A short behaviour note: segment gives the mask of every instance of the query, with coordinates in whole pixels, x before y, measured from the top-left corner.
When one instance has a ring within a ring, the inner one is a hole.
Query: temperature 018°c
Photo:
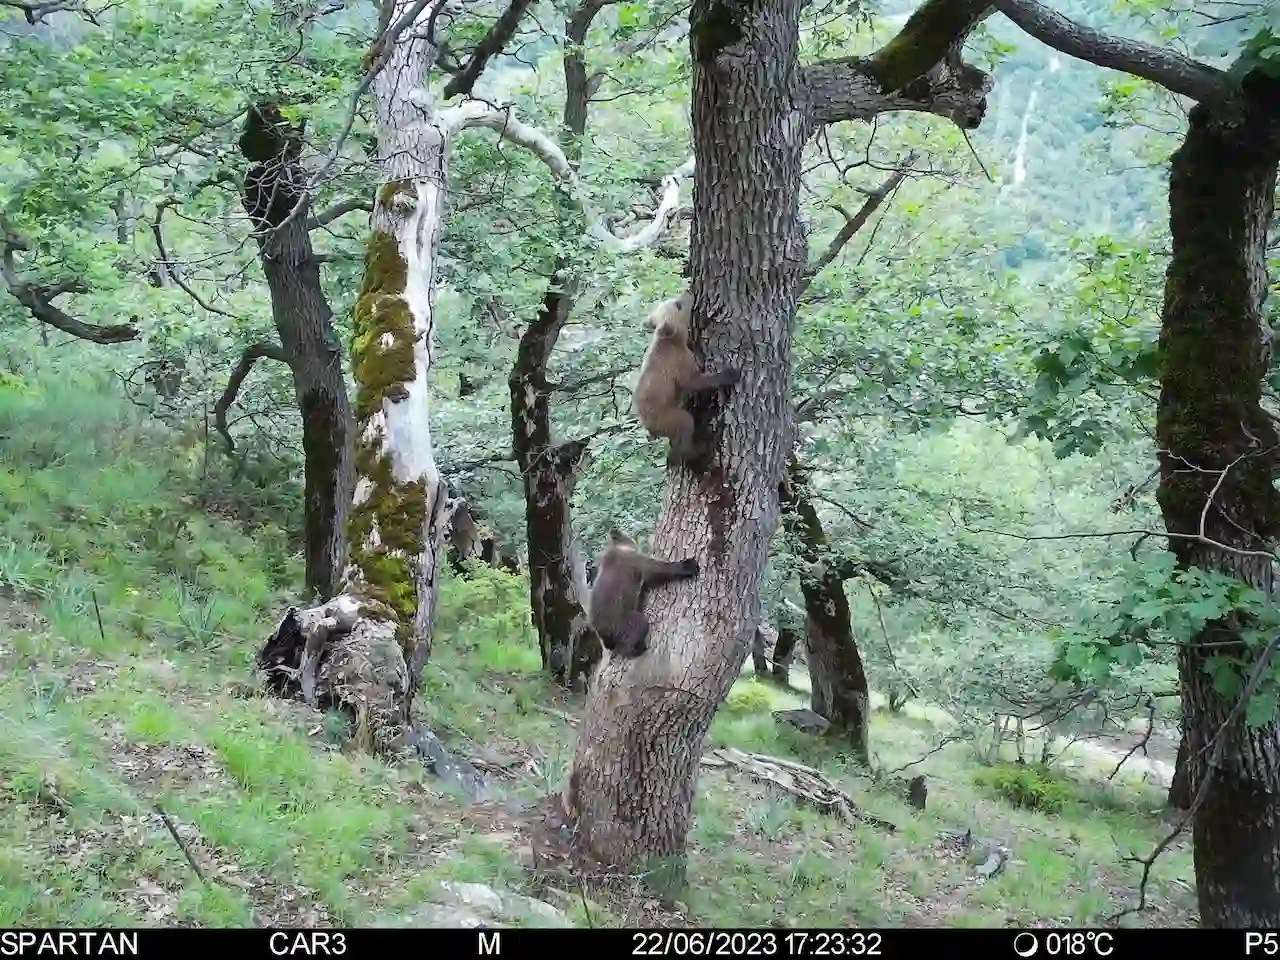
[[[1042,954],[1049,957],[1080,957],[1089,956],[1108,957],[1113,951],[1112,934],[1104,932],[1037,932],[1023,931],[1014,936],[1013,951],[1017,957],[1029,958]]]

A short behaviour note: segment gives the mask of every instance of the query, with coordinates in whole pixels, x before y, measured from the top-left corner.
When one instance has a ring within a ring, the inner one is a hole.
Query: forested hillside
[[[909,0],[854,5],[761,1],[467,0],[123,2],[0,0],[0,787],[0,926],[1017,926],[1273,927],[1280,923],[1280,782],[1274,557],[1280,510],[1273,481],[1279,377],[1270,347],[1280,227],[1273,205],[1280,152],[1280,6],[1258,3]]]

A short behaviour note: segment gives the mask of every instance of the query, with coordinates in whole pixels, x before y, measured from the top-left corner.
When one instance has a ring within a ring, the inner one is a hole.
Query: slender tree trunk
[[[576,543],[571,524],[571,496],[587,450],[585,442],[573,441],[553,446],[551,420],[551,390],[546,371],[560,334],[571,313],[581,285],[570,273],[572,265],[567,257],[556,257],[542,310],[521,338],[517,359],[509,379],[514,453],[524,478],[532,621],[539,636],[543,665],[559,683],[572,687],[583,686],[602,653],[601,641],[590,628],[574,582]],[[566,95],[562,124],[566,139],[563,153],[574,170],[578,167],[587,118],[590,93],[583,48],[591,23],[602,4],[588,0],[566,20],[566,45],[563,57]],[[564,217],[580,235],[582,216]]]
[[[510,382],[514,453],[524,480],[532,621],[539,636],[543,664],[557,681],[567,686],[582,686],[601,654],[601,643],[588,624],[574,580],[576,543],[571,524],[571,497],[588,446],[582,440],[553,445],[551,438],[551,390],[546,378],[546,364],[571,309],[577,283],[567,279],[561,287],[548,290],[541,312],[522,337]]]
[[[784,502],[788,525],[796,538],[799,556],[807,569],[801,576],[801,589],[806,603],[805,650],[811,681],[811,709],[831,722],[829,731],[846,736],[856,756],[864,765],[869,762],[868,731],[870,704],[867,677],[852,629],[851,612],[844,586],[843,562],[832,556],[816,509],[805,493],[805,479],[799,462],[792,457]]]
[[[1185,138],[1172,160],[1169,189],[1173,253],[1167,275],[1161,339],[1161,389],[1157,424],[1161,459],[1159,500],[1170,537],[1170,546],[1180,565],[1224,573],[1269,595],[1275,587],[1268,549],[1277,533],[1280,505],[1275,487],[1277,432],[1260,405],[1261,384],[1269,366],[1270,348],[1262,311],[1268,283],[1264,253],[1280,158],[1280,96],[1272,86],[1269,104],[1248,96],[1242,118],[1194,107]],[[1259,654],[1240,643],[1241,624],[1235,616],[1211,623],[1180,651],[1179,662],[1189,775],[1195,793],[1207,777],[1203,803],[1195,813],[1193,845],[1201,923],[1207,927],[1272,928],[1280,927],[1280,735],[1274,720],[1254,730],[1228,720],[1235,701],[1216,692],[1205,663],[1213,656],[1232,655],[1251,663]]]
[[[303,429],[306,588],[309,601],[318,602],[332,597],[340,581],[347,554],[346,522],[354,487],[352,416],[342,369],[341,350],[332,325],[332,312],[323,288],[307,224],[309,209],[301,190],[304,179],[293,145],[282,139],[280,152],[249,171],[241,199],[254,227],[262,267],[271,296],[273,318],[291,371]],[[291,214],[301,201],[303,207],[291,219]],[[249,140],[241,148],[253,152]]]
[[[791,330],[807,251],[798,209],[802,151],[807,137],[797,65],[799,0],[772,0],[729,6],[712,0],[694,0],[691,15],[696,172],[691,256],[694,302],[692,339],[706,369],[743,366],[743,379],[724,400],[703,401],[694,416],[718,424],[715,464],[704,477],[679,469],[669,473],[653,549],[660,558],[697,557],[701,572],[696,579],[652,590],[644,606],[652,625],[649,652],[637,660],[608,659],[596,675],[563,798],[566,813],[575,823],[578,854],[613,866],[648,866],[659,888],[668,890],[683,879],[685,844],[703,741],[718,706],[738,676],[751,644],[759,608],[759,583],[779,517],[778,489],[791,445],[790,404]]]
[[[778,684],[785,687],[790,686],[790,667],[801,638],[800,634],[791,623],[779,623],[777,637],[772,657],[772,679]]]
[[[259,656],[264,668],[299,664],[298,683],[309,702],[337,701],[355,713],[357,744],[372,749],[394,748],[409,719],[409,709],[430,652],[439,574],[452,506],[436,466],[429,429],[428,381],[434,358],[437,257],[443,213],[446,147],[451,130],[442,118],[428,81],[438,51],[427,39],[425,27],[433,6],[429,4],[387,50],[387,63],[373,80],[372,91],[383,180],[374,205],[363,283],[354,311],[353,370],[356,383],[355,491],[348,526],[350,554],[341,595],[323,607],[289,613]],[[413,3],[396,0],[391,21],[397,23]]]
[[[789,670],[801,635],[791,624],[780,623],[776,630],[762,626],[756,628],[752,649],[752,655],[755,675],[763,679],[767,679],[783,687],[789,687]],[[769,640],[772,636],[772,647]]]
[[[769,647],[766,633],[763,626],[757,626],[754,633],[751,653],[754,672],[758,678],[768,677],[770,665],[769,656]],[[774,638],[776,644],[777,637],[776,632]]]
[[[1167,797],[1167,803],[1169,807],[1179,810],[1187,810],[1191,808],[1194,796],[1194,786],[1191,781],[1189,767],[1190,754],[1186,734],[1182,733],[1175,760],[1174,770]]]

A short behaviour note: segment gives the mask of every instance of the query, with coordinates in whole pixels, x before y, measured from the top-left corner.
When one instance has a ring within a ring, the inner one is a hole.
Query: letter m
[[[482,956],[485,955],[496,955],[500,954],[500,935],[497,930],[487,934],[482,931],[479,934],[478,954]]]

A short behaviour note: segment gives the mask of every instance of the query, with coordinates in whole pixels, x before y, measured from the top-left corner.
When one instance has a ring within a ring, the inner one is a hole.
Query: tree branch
[[[142,334],[135,324],[122,324],[102,326],[84,323],[70,316],[51,302],[56,296],[66,293],[83,293],[88,291],[82,281],[65,279],[47,287],[21,280],[18,275],[14,255],[14,251],[31,249],[28,242],[12,230],[7,221],[0,214],[0,275],[11,295],[28,310],[34,319],[79,339],[105,345],[138,340]]]
[[[991,3],[987,0],[928,0],[914,11],[898,34],[863,62],[864,69],[879,82],[883,91],[889,93],[900,91],[912,81],[924,76],[949,54],[960,46],[979,22],[989,16]]]
[[[987,0],[928,0],[912,16],[899,34],[867,59],[847,58],[820,62],[802,68],[802,80],[807,90],[810,123],[815,125],[870,118],[882,113],[901,111],[924,112],[946,117],[964,129],[977,128],[985,113],[985,98],[994,82],[984,71],[963,63],[960,53],[971,32],[992,10]]]
[[[1026,33],[1059,51],[1072,57],[1148,80],[1168,90],[1207,104],[1220,104],[1233,101],[1238,88],[1224,72],[1173,52],[1128,39],[1111,37],[1089,27],[1077,23],[1034,0],[992,0],[993,6]]]
[[[479,101],[470,101],[441,112],[439,123],[448,136],[466,128],[488,128],[498,133],[506,140],[529,151],[547,166],[553,175],[564,184],[582,207],[588,223],[588,234],[600,240],[606,248],[619,253],[632,253],[651,246],[662,238],[671,216],[679,205],[679,191],[682,181],[694,174],[694,158],[690,157],[679,167],[663,178],[663,195],[651,220],[640,230],[626,237],[620,237],[610,231],[588,200],[579,177],[559,144],[544,132],[517,119],[511,109],[499,109]]]
[[[449,81],[443,92],[443,98],[447,100],[460,94],[469,94],[482,73],[489,59],[500,53],[516,31],[523,16],[533,4],[533,0],[510,0],[509,5],[478,45],[460,74]]]
[[[216,428],[225,441],[228,455],[234,455],[235,446],[227,425],[227,413],[237,397],[243,382],[259,359],[272,359],[287,364],[290,358],[284,349],[274,344],[263,342],[254,344],[245,349],[237,365],[234,369],[222,394],[214,407],[214,420]]]
[[[63,12],[76,12],[81,13],[92,22],[97,22],[89,12],[83,9],[81,4],[72,0],[44,0],[44,2],[27,2],[27,0],[0,0],[0,7],[7,7],[20,10],[28,24],[33,26],[47,22],[47,17],[54,13]]]
[[[851,239],[859,232],[869,219],[883,203],[903,182],[916,158],[914,151],[901,163],[879,188],[869,192],[861,208],[853,215],[846,214],[846,223],[837,233],[822,255],[808,267],[800,282],[798,294],[803,295],[817,275],[835,260]]]
[[[177,269],[176,264],[168,255],[162,232],[162,219],[166,209],[181,202],[175,197],[170,197],[161,201],[157,206],[151,229],[159,257],[171,280],[205,311],[235,319],[243,319],[236,315],[215,307],[203,300],[197,292],[189,286]]]
[[[446,0],[416,0],[395,23],[388,23],[374,42],[364,75],[349,97],[344,122],[321,167],[310,178],[310,186],[300,191],[297,201],[290,212],[281,222],[270,227],[270,231],[280,231],[302,213],[311,201],[315,187],[327,177],[341,156],[342,150],[356,122],[360,102],[378,75],[390,60],[394,45],[402,34],[413,24],[431,2],[436,4],[428,18],[426,31],[429,39],[436,18]]]
[[[339,202],[310,218],[306,224],[309,231],[321,228],[349,213],[359,210],[367,212],[371,212],[373,208],[372,202],[364,198],[352,197]]]

